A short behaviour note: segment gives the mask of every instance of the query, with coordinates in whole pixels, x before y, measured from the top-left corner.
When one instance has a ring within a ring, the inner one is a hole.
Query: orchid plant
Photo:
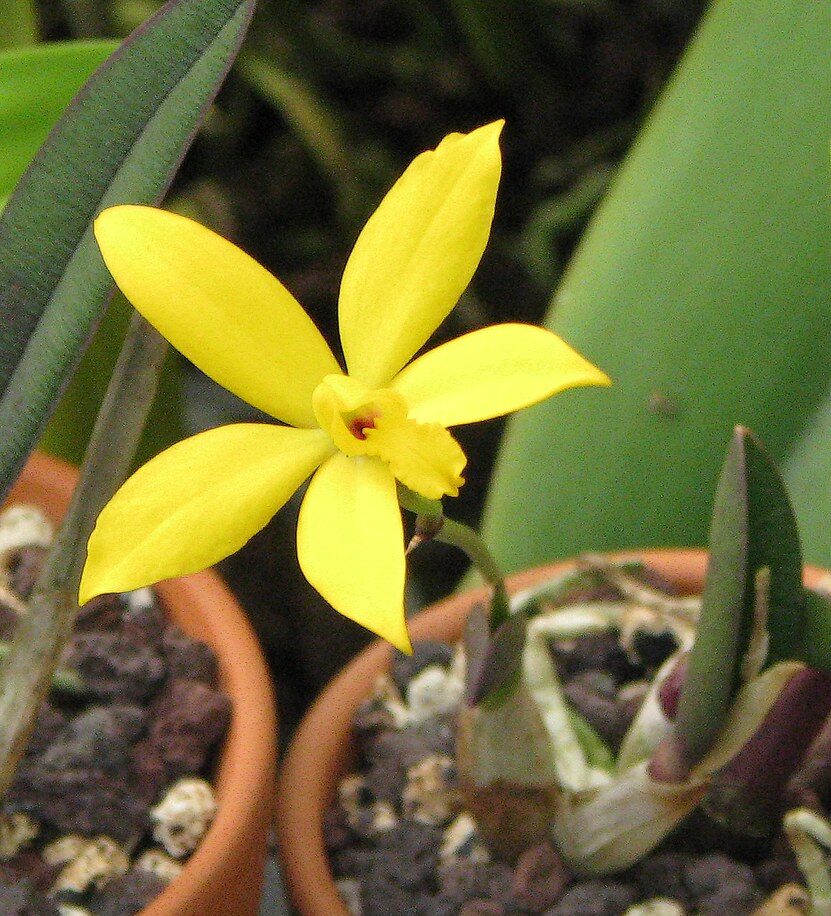
[[[412,359],[459,299],[480,260],[489,235],[501,168],[500,121],[465,134],[450,134],[434,149],[418,156],[391,189],[361,233],[347,263],[340,288],[339,323],[346,373],[301,306],[278,280],[231,243],[186,218],[153,208],[122,206],[105,210],[95,222],[95,235],[106,264],[124,295],[151,324],[206,374],[279,422],[229,425],[197,435],[161,453],[128,479],[102,512],[91,537],[78,599],[82,604],[100,593],[128,590],[202,569],[236,550],[265,525],[312,473],[298,519],[297,554],[306,578],[335,609],[406,651],[411,650],[404,613],[405,543],[399,501],[407,508],[440,505],[441,497],[457,495],[467,458],[447,428],[500,416],[576,386],[608,384],[608,378],[552,332],[524,324],[504,324],[474,331]]]
[[[516,411],[570,387],[609,384],[609,379],[552,332],[523,324],[506,324],[479,330],[415,356],[469,283],[487,242],[500,177],[499,121],[465,135],[453,134],[415,160],[391,189],[360,235],[346,266],[340,290],[339,323],[345,370],[299,304],[279,281],[231,243],[182,216],[149,207],[121,206],[104,210],[93,227],[104,261],[122,292],[151,325],[212,378],[273,418],[273,422],[235,424],[204,432],[161,453],[129,478],[102,511],[90,539],[79,594],[81,604],[104,592],[129,590],[209,566],[246,543],[311,476],[299,515],[296,550],[307,580],[342,614],[366,626],[404,652],[411,651],[403,602],[406,555],[401,507],[417,515],[411,547],[434,537],[464,549],[494,587],[490,610],[473,613],[466,634],[467,695],[460,717],[458,767],[469,803],[490,843],[508,856],[550,834],[576,872],[601,874],[625,868],[650,851],[681,820],[701,804],[737,832],[766,833],[780,822],[782,790],[831,709],[829,640],[831,605],[823,594],[803,587],[799,543],[792,511],[776,468],[752,434],[738,427],[722,471],[712,525],[711,564],[703,599],[658,596],[628,571],[595,560],[564,579],[508,599],[501,572],[475,532],[445,517],[442,499],[458,493],[467,459],[448,428]],[[548,646],[549,640],[600,631],[616,631],[626,645],[646,619],[671,631],[678,647],[659,670],[616,758],[565,699]],[[587,571],[621,591],[621,603],[546,609]],[[788,831],[803,854],[813,841],[792,816]],[[817,889],[826,883],[815,867],[810,880]]]

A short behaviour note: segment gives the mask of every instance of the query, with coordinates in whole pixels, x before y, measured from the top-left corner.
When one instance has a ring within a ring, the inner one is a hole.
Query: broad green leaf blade
[[[677,728],[695,762],[713,745],[741,684],[741,670],[753,631],[757,572],[763,568],[769,571],[767,627],[770,645],[763,666],[800,658],[805,608],[800,547],[795,521],[778,469],[750,431],[739,427],[735,431],[724,463],[715,499],[710,538],[710,560],[703,596],[698,632],[679,702]]]
[[[828,148],[831,131],[831,5],[810,0],[714,0],[690,48],[595,217],[565,277],[546,323],[613,379],[612,389],[569,392],[517,415],[510,423],[497,467],[483,530],[498,559],[511,569],[588,550],[706,544],[711,497],[723,455],[723,445],[736,422],[752,427],[779,462],[824,398],[831,375],[831,219]]]
[[[111,281],[92,237],[91,221],[102,208],[121,203],[151,203],[159,201],[238,50],[253,10],[254,0],[172,0],[122,46],[93,77],[62,118],[19,183],[0,220],[0,416],[0,493],[5,492],[34,442],[105,305]]]
[[[831,465],[831,391],[829,391],[822,405],[813,416],[811,424],[803,433],[790,451],[783,465],[783,475],[800,523],[806,562],[814,563],[831,569]]]
[[[0,52],[0,198],[9,195],[50,131],[73,97],[92,73],[118,47],[114,41],[87,41],[83,42],[59,42]]]

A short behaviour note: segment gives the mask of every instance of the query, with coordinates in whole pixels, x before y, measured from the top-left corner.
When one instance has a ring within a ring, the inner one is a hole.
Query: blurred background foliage
[[[504,116],[504,172],[491,242],[469,292],[438,333],[442,340],[497,320],[540,321],[577,240],[698,21],[703,0],[262,0],[242,53],[174,187],[175,205],[229,236],[278,275],[306,307],[334,347],[339,276],[357,232],[386,189],[413,156],[451,131],[468,129]],[[274,663],[284,707],[291,716],[367,637],[324,605],[304,583],[295,563],[292,514],[287,511],[223,568],[254,617]],[[36,7],[39,39],[122,37],[160,5],[144,0],[41,0]],[[448,511],[465,521],[478,522],[501,428],[499,421],[458,430],[469,459],[466,487]],[[250,415],[247,409],[187,366],[182,373],[187,432]],[[413,557],[414,605],[445,592],[462,570],[461,558],[430,546]]]

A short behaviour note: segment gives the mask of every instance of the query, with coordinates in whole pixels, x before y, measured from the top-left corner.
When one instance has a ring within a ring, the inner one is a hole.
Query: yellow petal
[[[297,426],[315,426],[310,396],[323,376],[341,371],[325,340],[292,295],[268,271],[234,245],[208,229],[182,216],[153,208],[127,205],[106,209],[95,221],[95,234],[105,262],[114,279],[131,303],[181,352],[214,380],[256,407],[277,418]]]
[[[406,486],[427,499],[436,500],[446,495],[456,496],[464,481],[460,474],[466,464],[466,458],[461,448],[442,425],[419,423],[393,413],[384,413],[376,419],[375,427],[366,429],[366,441],[370,454],[376,455],[387,463],[394,476]]]
[[[101,513],[88,545],[88,553],[80,587],[79,602],[84,603],[99,594],[131,590],[166,578],[199,571],[234,552],[259,531],[333,449],[329,438],[320,430],[301,430],[264,424],[235,424],[208,431],[174,445],[145,464],[126,481]]]
[[[314,587],[338,612],[371,630],[405,652],[411,651],[404,613],[403,599],[405,572],[403,529],[394,479],[388,468],[376,459],[367,457],[352,458],[338,452],[325,462],[313,477],[301,506],[297,535],[298,557],[303,573]]]
[[[340,292],[339,313],[341,340],[350,373],[372,388],[384,386],[424,343],[457,302],[476,269],[489,236],[501,166],[498,141],[503,122],[496,122],[465,135],[450,134],[436,148],[417,157],[388,193],[361,233],[345,268]]]
[[[409,417],[424,422],[437,422],[445,426],[481,421],[531,405],[567,388],[591,385],[610,385],[608,377],[552,332],[534,326],[521,324],[502,324],[478,330],[451,341],[426,353],[407,366],[389,385],[403,396],[409,407]]]

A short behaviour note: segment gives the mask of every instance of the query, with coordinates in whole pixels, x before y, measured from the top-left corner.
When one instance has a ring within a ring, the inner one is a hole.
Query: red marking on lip
[[[369,416],[367,417],[357,417],[352,420],[349,425],[349,430],[354,437],[360,440],[366,440],[366,430],[375,428],[376,424],[376,416]]]

